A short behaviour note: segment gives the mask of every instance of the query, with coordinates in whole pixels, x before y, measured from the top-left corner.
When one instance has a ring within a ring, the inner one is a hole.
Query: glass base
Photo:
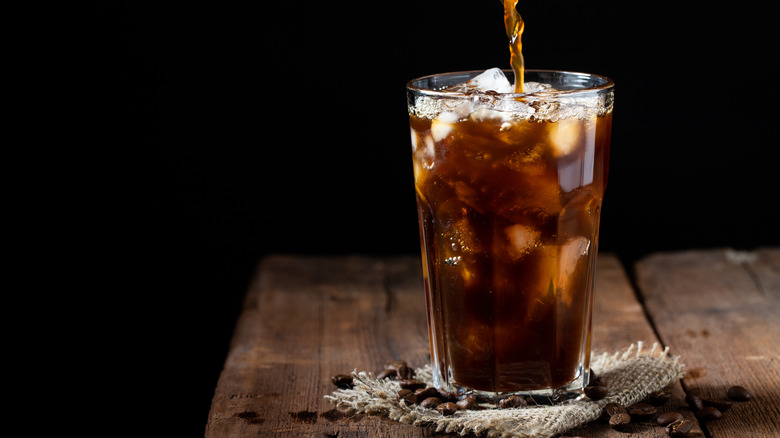
[[[447,383],[442,377],[438,370],[434,369],[432,377],[433,381],[435,387],[441,390],[445,390],[457,394],[459,397],[467,395],[475,396],[480,402],[491,403],[497,403],[503,398],[513,395],[523,396],[530,405],[551,405],[564,404],[569,401],[584,398],[584,388],[588,385],[589,381],[590,373],[585,371],[580,366],[578,377],[564,385],[557,388],[547,388],[531,390],[527,390],[500,392],[495,392],[478,390],[462,386],[455,383]]]

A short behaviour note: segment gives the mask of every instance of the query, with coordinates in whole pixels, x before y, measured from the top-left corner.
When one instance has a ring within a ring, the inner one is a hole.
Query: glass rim
[[[525,73],[554,73],[579,76],[593,77],[601,79],[605,83],[589,87],[565,90],[547,91],[542,91],[530,93],[490,93],[491,96],[511,98],[530,96],[548,97],[561,96],[566,96],[604,91],[615,87],[614,81],[609,77],[597,74],[563,70],[533,69],[525,69]],[[406,85],[407,91],[433,96],[455,98],[470,98],[479,93],[455,91],[435,90],[414,85],[415,82],[435,77],[442,77],[458,75],[479,74],[486,70],[465,70],[431,74],[422,76],[409,80]],[[513,73],[512,69],[502,69],[503,72],[508,72]]]

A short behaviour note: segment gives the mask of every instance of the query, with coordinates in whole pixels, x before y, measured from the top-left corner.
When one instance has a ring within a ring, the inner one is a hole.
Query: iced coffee
[[[606,77],[579,73],[525,70],[523,87],[518,87],[512,70],[492,69],[480,72],[463,72],[429,76],[410,81],[407,89],[416,194],[418,207],[431,352],[436,386],[451,390],[495,395],[514,393],[553,395],[580,389],[586,384],[589,366],[591,313],[601,206],[607,180],[614,83]]]

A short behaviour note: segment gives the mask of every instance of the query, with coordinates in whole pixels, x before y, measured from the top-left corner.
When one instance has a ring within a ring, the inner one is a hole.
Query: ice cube
[[[563,267],[562,272],[563,275],[569,275],[575,270],[578,260],[588,252],[590,240],[581,236],[571,238],[561,247],[560,254],[560,262]]]
[[[582,122],[574,117],[564,119],[550,125],[549,137],[556,157],[567,155],[573,152],[579,142],[582,129]]]
[[[477,190],[465,181],[456,181],[450,185],[454,190],[457,197],[462,203],[469,206],[473,208],[478,208],[477,202],[478,194]]]
[[[443,231],[441,243],[440,252],[444,265],[450,267],[456,267],[463,286],[467,288],[473,287],[477,278],[473,265],[474,260],[474,256],[482,251],[481,243],[478,238],[474,229],[468,218],[462,217],[451,222],[447,228]]]
[[[534,93],[543,92],[556,91],[550,84],[546,84],[537,82],[529,82],[524,82],[524,93]]]
[[[481,322],[477,320],[463,321],[456,325],[456,338],[457,342],[453,342],[452,348],[458,356],[478,361],[481,361],[490,356],[493,345],[490,341],[493,337],[493,326]]]
[[[525,148],[516,150],[507,156],[505,160],[505,165],[512,170],[531,176],[540,176],[546,171],[546,164],[543,159],[544,149],[544,144],[536,143]]]
[[[458,121],[459,117],[455,112],[446,111],[439,114],[438,117],[433,120],[431,124],[431,133],[434,141],[439,141],[445,138],[454,129],[454,124]]]
[[[507,124],[513,120],[514,120],[515,116],[512,112],[500,110],[495,108],[479,107],[470,116],[471,119],[478,122],[482,122],[490,120],[503,122]]]
[[[450,225],[445,234],[445,244],[449,247],[445,254],[452,250],[452,254],[460,256],[472,254],[480,250],[480,245],[472,226],[467,218],[461,218]]]
[[[491,68],[481,73],[464,83],[447,88],[448,91],[453,91],[467,93],[492,91],[500,93],[513,93],[514,87],[506,77],[500,68]]]
[[[590,245],[590,240],[584,237],[580,236],[571,238],[560,248],[559,253],[558,289],[560,292],[559,300],[567,305],[571,305],[573,297],[570,295],[575,292],[571,287],[571,282],[575,277],[575,272],[580,268],[582,268],[581,263],[586,260]]]
[[[413,152],[416,151],[421,141],[418,134],[417,133],[413,128],[410,128],[411,140],[412,148]]]
[[[435,144],[430,134],[420,138],[418,133],[412,130],[412,138],[414,170],[415,180],[419,183],[423,182],[424,174],[434,168],[435,161]]]
[[[510,257],[515,260],[519,259],[529,252],[535,245],[538,241],[541,232],[525,225],[517,224],[505,228],[504,231],[509,243],[507,250]]]

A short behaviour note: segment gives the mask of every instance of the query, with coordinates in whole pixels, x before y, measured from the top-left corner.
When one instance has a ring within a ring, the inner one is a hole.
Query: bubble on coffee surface
[[[606,113],[611,111],[611,105],[605,105],[603,97],[590,95],[572,95],[568,92],[556,89],[549,84],[531,81],[524,84],[524,93],[516,95],[513,91],[514,87],[499,68],[491,68],[479,74],[468,81],[434,90],[452,93],[453,98],[443,99],[439,96],[418,96],[409,106],[410,113],[420,118],[435,119],[443,117],[442,122],[451,124],[469,117],[477,121],[489,119],[501,119],[508,122],[514,120],[525,119],[533,121],[556,121],[572,118],[588,118]]]

